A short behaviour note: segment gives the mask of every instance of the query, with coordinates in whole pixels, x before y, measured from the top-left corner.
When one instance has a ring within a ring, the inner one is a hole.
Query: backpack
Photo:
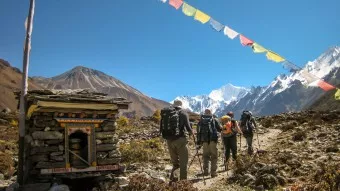
[[[168,107],[161,110],[161,131],[162,137],[166,139],[171,138],[180,137],[179,117],[180,110],[175,109],[177,108],[172,107]]]
[[[214,120],[213,116],[207,115],[201,115],[200,123],[200,127],[198,140],[203,142],[208,141],[210,141],[210,137],[213,133],[214,127]]]
[[[252,113],[248,111],[243,111],[241,117],[241,126],[240,124],[242,132],[246,134],[248,133],[248,134],[253,132],[254,128],[254,126],[252,122],[251,121],[252,117]]]
[[[223,123],[222,130],[222,134],[224,137],[228,137],[234,135],[236,133],[235,126],[235,121],[233,120],[231,120],[229,121],[224,124]]]

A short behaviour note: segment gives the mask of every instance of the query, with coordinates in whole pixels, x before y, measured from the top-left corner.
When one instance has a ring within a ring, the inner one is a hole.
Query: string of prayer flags
[[[224,30],[224,34],[227,36],[231,39],[233,39],[239,35],[240,34],[227,26],[225,26]]]
[[[210,16],[201,11],[197,9],[194,19],[199,21],[203,24],[207,23],[210,19]]]
[[[295,72],[299,70],[300,70],[300,68],[292,63],[286,60],[282,63],[284,67],[290,70],[290,72]]]
[[[243,46],[251,46],[254,42],[241,34],[240,35],[240,41]]]
[[[311,83],[316,81],[317,80],[319,79],[317,77],[312,75],[305,69],[303,69],[301,73],[301,76],[305,79],[308,84],[312,84]]]
[[[210,22],[209,20],[211,27],[212,25],[212,28],[219,32],[224,28],[224,25],[220,23],[212,18],[210,18]]]
[[[185,15],[190,16],[194,16],[196,12],[197,9],[188,4],[184,2],[182,7],[182,11]]]
[[[262,53],[266,52],[267,59],[278,63],[282,62],[282,66],[290,70],[290,72],[296,72],[301,70],[301,68],[288,61],[284,58],[278,54],[272,51],[267,49],[250,39],[230,28],[226,26],[215,20],[205,13],[193,7],[182,0],[169,0],[169,4],[178,10],[182,5],[182,11],[185,15],[190,16],[194,16],[194,19],[204,24],[210,21],[209,23],[213,29],[219,32],[223,30],[224,34],[231,39],[235,39],[239,35],[240,43],[244,46],[251,46],[254,53]],[[300,75],[304,78],[309,85],[316,85],[323,89],[324,91],[328,91],[336,88],[336,87],[328,83],[316,76],[310,73],[307,67],[301,71]],[[340,100],[340,89],[337,88],[337,90],[334,96],[336,100]],[[158,0],[166,4],[167,0]],[[26,20],[25,25],[26,30],[33,30],[27,28]]]
[[[317,85],[325,91],[328,91],[334,89],[336,88],[330,84],[329,84],[323,80],[319,80],[317,84]]]
[[[275,62],[282,62],[286,60],[278,54],[272,51],[268,50],[266,56],[268,60],[271,60]]]
[[[169,4],[175,8],[176,9],[178,9],[182,6],[183,2],[182,0],[169,0]]]
[[[336,93],[335,93],[334,97],[336,100],[340,100],[340,89],[337,89]]]
[[[254,44],[253,42],[252,48],[254,53],[261,53],[269,51],[268,50],[264,48],[264,47],[260,45],[255,42]]]

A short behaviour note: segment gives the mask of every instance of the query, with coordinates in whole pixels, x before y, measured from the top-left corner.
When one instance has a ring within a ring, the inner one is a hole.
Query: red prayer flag
[[[240,35],[240,41],[243,46],[250,46],[255,42],[247,38],[241,34]]]
[[[173,6],[175,9],[179,9],[183,3],[183,0],[169,0],[169,4]]]
[[[322,80],[318,80],[320,81],[316,84],[325,91],[328,91],[334,89],[336,88],[330,84],[329,84],[326,82]]]

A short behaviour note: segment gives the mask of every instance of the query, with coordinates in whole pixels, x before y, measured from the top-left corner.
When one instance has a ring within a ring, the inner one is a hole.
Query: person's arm
[[[164,120],[161,118],[160,123],[160,135],[162,135],[163,123],[162,121]]]
[[[189,118],[187,113],[182,113],[183,117],[184,126],[189,134],[192,135],[193,135],[193,131],[191,126],[190,123]]]
[[[235,126],[238,133],[243,134],[239,126],[237,121],[235,119]]]
[[[201,143],[201,135],[200,137],[201,129],[201,124],[199,121],[197,125],[197,131],[196,129],[197,135],[196,134],[197,140],[197,145],[200,145]]]
[[[215,127],[218,132],[221,132],[222,130],[221,124],[220,124],[219,120],[215,118],[214,120],[215,122]]]
[[[255,119],[256,118],[252,117],[252,123],[253,123],[255,128],[257,128],[257,123],[256,125]]]

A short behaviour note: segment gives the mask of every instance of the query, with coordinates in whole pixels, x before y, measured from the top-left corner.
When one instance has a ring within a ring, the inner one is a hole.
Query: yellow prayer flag
[[[269,51],[263,47],[255,42],[254,44],[253,42],[252,48],[254,53],[261,53]]]
[[[337,89],[337,90],[334,96],[336,100],[340,100],[340,89]]]
[[[268,50],[266,55],[267,59],[271,60],[275,62],[282,62],[286,60],[278,54],[274,52]]]
[[[182,11],[185,15],[190,16],[194,16],[196,12],[196,8],[193,7],[184,2],[182,7]]]
[[[204,24],[210,20],[210,16],[197,9],[194,19],[199,21],[203,24]]]

